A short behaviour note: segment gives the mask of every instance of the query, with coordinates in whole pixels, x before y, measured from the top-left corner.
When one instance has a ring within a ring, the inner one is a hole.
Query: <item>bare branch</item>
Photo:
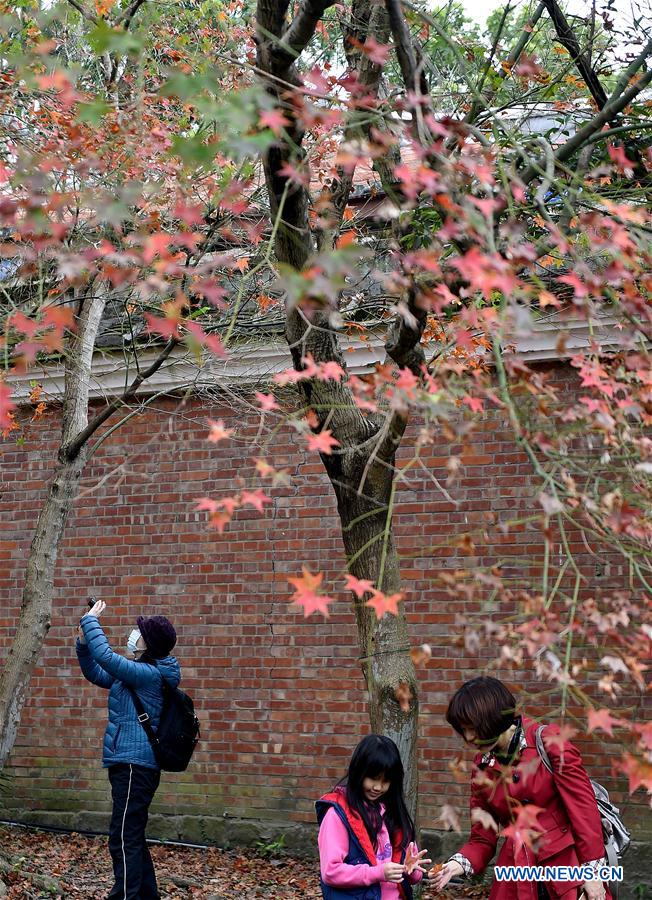
[[[68,0],[71,6],[72,6],[87,20],[96,25],[100,22],[97,16],[85,7],[81,0]]]
[[[169,356],[172,351],[178,344],[178,340],[171,337],[159,355],[145,371],[140,373],[123,393],[112,401],[71,441],[62,446],[60,456],[67,460],[73,460],[88,440],[97,430],[100,426],[112,416],[115,411],[133,399],[141,385],[157,371]]]
[[[507,77],[518,62],[533,33],[534,27],[541,17],[545,8],[544,2],[540,2],[530,18],[524,26],[518,41],[512,50],[504,66],[499,69],[498,73],[501,81]],[[477,97],[473,100],[471,107],[464,120],[468,124],[473,124],[480,112],[486,109],[497,92],[496,86],[490,92],[481,99]],[[477,91],[481,92],[484,84],[484,77],[478,85]],[[485,79],[490,66],[486,66]]]
[[[652,80],[652,69],[644,74],[636,83],[614,100],[610,100],[607,104],[596,116],[559,148],[555,156],[555,163],[562,163],[570,159],[577,150],[594,137],[601,127],[628,106],[647,86]],[[521,177],[521,181],[525,184],[529,184],[538,175],[545,164],[545,159],[530,166]]]
[[[652,53],[652,36],[639,55],[635,57],[626,69],[622,73],[619,78],[609,99],[610,102],[618,97],[627,86],[632,78],[645,63],[647,59]]]
[[[399,311],[392,325],[385,347],[387,354],[398,366],[409,369],[415,376],[422,377],[425,362],[425,354],[420,341],[426,324],[427,314],[425,310],[416,305],[416,291],[412,287],[409,292],[405,309]]]
[[[542,0],[547,10],[555,29],[559,42],[567,50],[586,84],[599,109],[603,108],[606,104],[608,99],[598,77],[589,60],[582,50],[578,41],[556,0]]]
[[[392,32],[403,79],[407,90],[418,94],[419,88],[419,82],[416,57],[410,33],[401,8],[400,0],[386,0],[386,6],[388,13]]]
[[[303,0],[297,14],[279,40],[278,45],[273,49],[272,53],[274,60],[278,66],[280,71],[288,67],[297,59],[313,37],[316,26],[326,10],[336,2],[336,0]]]
[[[128,31],[132,21],[138,10],[147,0],[133,0],[130,4],[118,17],[115,21],[115,26],[123,25],[125,31]]]

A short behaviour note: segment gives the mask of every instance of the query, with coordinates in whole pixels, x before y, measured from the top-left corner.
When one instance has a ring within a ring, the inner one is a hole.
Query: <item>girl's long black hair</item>
[[[347,775],[343,781],[346,787],[346,797],[349,807],[357,812],[361,817],[374,848],[378,851],[378,838],[382,823],[380,811],[378,803],[371,803],[364,798],[363,781],[366,777],[373,778],[383,775],[390,785],[386,794],[378,801],[386,807],[384,817],[392,845],[398,832],[401,834],[401,845],[404,850],[415,837],[415,826],[404,801],[404,769],[397,746],[391,739],[385,736],[373,734],[364,738],[355,749],[350,762]]]

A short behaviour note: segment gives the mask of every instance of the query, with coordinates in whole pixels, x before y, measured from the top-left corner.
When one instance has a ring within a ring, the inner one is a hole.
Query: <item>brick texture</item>
[[[109,791],[99,766],[106,697],[81,677],[74,652],[74,633],[87,596],[96,595],[109,603],[104,622],[113,645],[120,650],[138,614],[166,613],[177,625],[183,685],[194,697],[202,720],[202,742],[190,771],[165,778],[155,804],[159,813],[240,817],[281,822],[313,822],[313,800],[342,776],[354,744],[369,730],[350,597],[342,590],[344,561],[334,497],[319,461],[288,427],[277,432],[267,458],[290,471],[291,483],[272,492],[274,504],[263,513],[239,510],[223,536],[206,528],[206,515],[193,510],[193,500],[204,495],[217,498],[254,483],[251,442],[260,421],[253,406],[247,415],[229,405],[162,399],[109,436],[89,463],[60,554],[51,627],[31,688],[11,762],[12,789],[4,808],[107,811]],[[504,534],[499,522],[539,512],[529,466],[497,412],[490,412],[464,446],[433,445],[423,457],[427,469],[443,484],[450,452],[462,458],[459,479],[450,487],[451,503],[434,482],[416,469],[398,493],[395,527],[407,597],[406,609],[413,644],[430,643],[434,658],[420,673],[420,821],[427,828],[435,828],[442,802],[454,803],[465,818],[468,786],[455,782],[449,764],[462,748],[443,717],[450,693],[488,664],[487,650],[474,657],[459,641],[459,618],[485,615],[476,603],[446,594],[437,573],[472,565],[499,565],[513,581],[539,571],[543,549],[537,527],[525,524]],[[5,657],[18,614],[27,553],[56,452],[59,418],[56,408],[27,430],[21,447],[11,435],[1,443],[3,481],[0,595],[0,655]],[[327,591],[337,598],[330,618],[304,617],[290,604],[287,576],[298,572],[302,563],[325,572]],[[613,788],[635,832],[646,819],[642,793],[627,799],[623,780],[612,777],[611,758],[619,745],[599,736],[582,744],[592,774]],[[570,536],[590,594],[627,585],[627,573],[619,561],[593,557],[578,537]],[[223,418],[236,437],[217,446],[206,441],[206,417]],[[531,692],[540,687],[520,670],[502,670],[497,674]],[[455,545],[455,537],[473,528],[477,535],[475,557]],[[409,430],[399,457],[408,459],[416,429]]]

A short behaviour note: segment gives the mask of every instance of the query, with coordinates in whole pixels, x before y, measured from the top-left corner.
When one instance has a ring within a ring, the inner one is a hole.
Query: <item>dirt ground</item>
[[[152,844],[151,849],[163,900],[235,900],[321,900],[316,860],[299,860],[287,855],[269,858],[249,850],[225,851],[215,848],[202,849]],[[112,886],[111,865],[105,838],[42,831],[2,826],[0,830],[0,876],[6,887],[6,893],[0,895],[12,900],[52,900],[59,898],[78,898],[82,900],[104,900]],[[437,897],[441,900],[484,900],[487,895],[483,889],[458,887],[439,895],[425,889],[421,895],[422,900]]]

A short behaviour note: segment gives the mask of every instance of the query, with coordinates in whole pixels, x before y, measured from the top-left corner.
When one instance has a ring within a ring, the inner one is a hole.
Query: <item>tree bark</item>
[[[106,300],[104,292],[98,291],[96,295],[81,299],[77,322],[77,333],[70,338],[66,363],[61,451],[45,500],[39,515],[27,562],[26,578],[22,596],[22,605],[15,638],[0,678],[0,769],[5,764],[14,744],[32,672],[50,626],[54,578],[58,555],[67,517],[77,495],[80,480],[88,455],[88,444],[84,444],[71,458],[64,449],[88,422],[88,401],[93,350]]]
[[[401,584],[399,557],[394,543],[391,524],[395,441],[390,442],[389,456],[370,463],[370,454],[378,447],[376,438],[366,450],[355,449],[323,460],[335,491],[349,572],[357,578],[369,580],[387,595],[399,592]],[[369,698],[369,714],[372,731],[390,736],[399,747],[405,770],[405,797],[412,814],[416,812],[418,785],[417,760],[418,693],[415,670],[411,659],[408,631],[403,604],[399,604],[399,615],[385,615],[379,621],[373,609],[365,605],[366,596],[355,600],[355,612],[361,663]]]
[[[387,595],[400,591],[399,563],[391,532],[391,505],[395,454],[406,424],[395,415],[363,417],[346,382],[313,380],[301,383],[306,402],[314,408],[318,421],[316,432],[327,426],[341,446],[334,454],[320,456],[336,494],[348,569],[356,577],[369,580]],[[281,170],[287,162],[303,162],[303,128],[295,117],[289,99],[293,86],[302,86],[293,62],[308,42],[329,0],[304,0],[290,26],[285,21],[288,6],[285,0],[258,0],[258,66],[268,77],[263,76],[264,86],[290,120],[284,139],[280,139],[263,160],[272,216],[279,216],[275,247],[277,259],[298,269],[305,267],[317,245],[308,217],[309,193],[305,186],[292,184]],[[354,602],[362,667],[368,691],[371,729],[390,736],[398,745],[406,772],[406,798],[413,816],[416,810],[417,788],[416,751],[418,707],[416,677],[410,654],[404,610],[379,620],[363,598]],[[301,371],[308,353],[317,362],[335,361],[346,368],[338,340],[325,312],[313,312],[309,319],[294,307],[287,311],[286,334],[295,369]],[[361,44],[369,34],[384,43],[388,35],[387,16],[363,0],[355,0],[350,31]],[[335,218],[340,223],[354,182],[351,173],[341,173],[333,199]],[[377,94],[381,70],[358,52],[358,75],[371,93]],[[404,355],[416,358],[413,342],[418,343],[423,329],[414,328],[412,342],[404,340],[405,332],[400,326],[392,341]],[[362,132],[355,113],[349,123],[348,138]],[[399,365],[407,364],[392,354]],[[355,54],[348,52],[350,64]]]

